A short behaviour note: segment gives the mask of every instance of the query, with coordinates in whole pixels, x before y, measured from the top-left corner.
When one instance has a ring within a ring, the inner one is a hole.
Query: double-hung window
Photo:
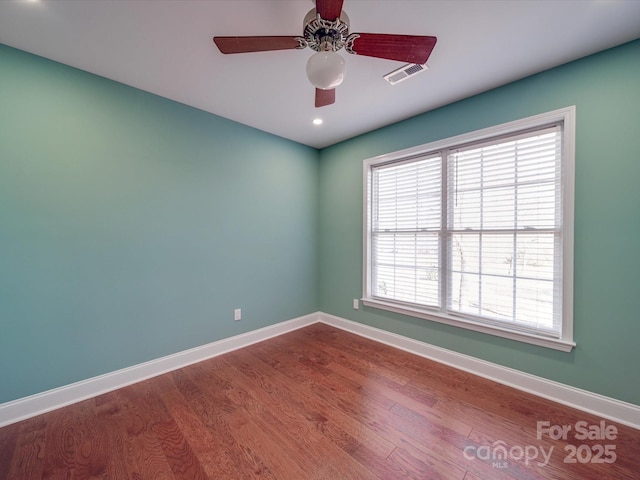
[[[569,352],[573,346],[572,293],[573,266],[574,106],[365,161],[365,215],[364,304]]]

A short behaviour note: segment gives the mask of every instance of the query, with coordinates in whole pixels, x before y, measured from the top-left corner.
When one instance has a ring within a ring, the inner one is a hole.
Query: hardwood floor
[[[335,480],[476,479],[640,479],[640,431],[577,411],[325,325],[317,324],[276,338],[0,429],[0,479],[234,479]],[[564,440],[560,435],[563,424],[571,427]],[[594,439],[580,439],[585,429]],[[539,432],[537,422],[548,422]]]

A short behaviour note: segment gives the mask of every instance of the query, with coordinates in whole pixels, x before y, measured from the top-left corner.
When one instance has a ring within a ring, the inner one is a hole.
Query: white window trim
[[[570,352],[575,345],[573,338],[573,270],[575,168],[575,105],[553,111],[441,140],[368,159],[363,162],[363,205],[363,292],[362,303],[367,306],[438,322],[492,335],[563,351]],[[563,279],[562,291],[563,299],[562,329],[558,339],[509,329],[494,325],[477,323],[450,315],[392,301],[384,301],[370,296],[371,270],[369,251],[371,247],[370,224],[370,174],[372,166],[417,155],[422,155],[462,144],[480,141],[492,137],[511,134],[527,129],[545,126],[557,122],[563,122],[563,230],[562,259]]]

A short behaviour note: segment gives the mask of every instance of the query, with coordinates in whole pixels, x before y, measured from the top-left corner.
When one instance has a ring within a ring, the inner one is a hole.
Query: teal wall
[[[0,403],[5,402],[317,311],[318,307],[317,263],[318,151],[144,92],[0,45]],[[243,320],[233,322],[233,308],[242,308]]]
[[[640,289],[640,40],[542,73],[321,150],[320,189],[320,306],[322,311],[597,393],[640,405]],[[570,354],[366,307],[358,311],[352,310],[352,298],[360,298],[362,290],[362,163],[364,159],[575,104],[577,119],[575,222],[574,338],[578,345]]]
[[[57,387],[319,310],[635,404],[640,404],[640,324],[636,294],[640,280],[640,187],[640,40],[627,44],[318,151],[111,81],[0,45],[0,403]],[[578,345],[570,354],[369,308],[353,311],[350,300],[360,297],[362,281],[362,163],[363,159],[571,105],[577,106],[575,265],[575,339]],[[232,309],[243,308],[243,321],[232,322]]]

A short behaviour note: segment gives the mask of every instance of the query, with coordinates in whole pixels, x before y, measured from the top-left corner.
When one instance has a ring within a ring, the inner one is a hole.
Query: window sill
[[[453,317],[431,313],[404,305],[387,302],[371,298],[363,298],[362,301],[365,306],[376,308],[454,326],[474,331],[509,339],[566,352],[570,352],[576,344],[572,341],[547,337],[504,329],[496,326],[480,324]]]

